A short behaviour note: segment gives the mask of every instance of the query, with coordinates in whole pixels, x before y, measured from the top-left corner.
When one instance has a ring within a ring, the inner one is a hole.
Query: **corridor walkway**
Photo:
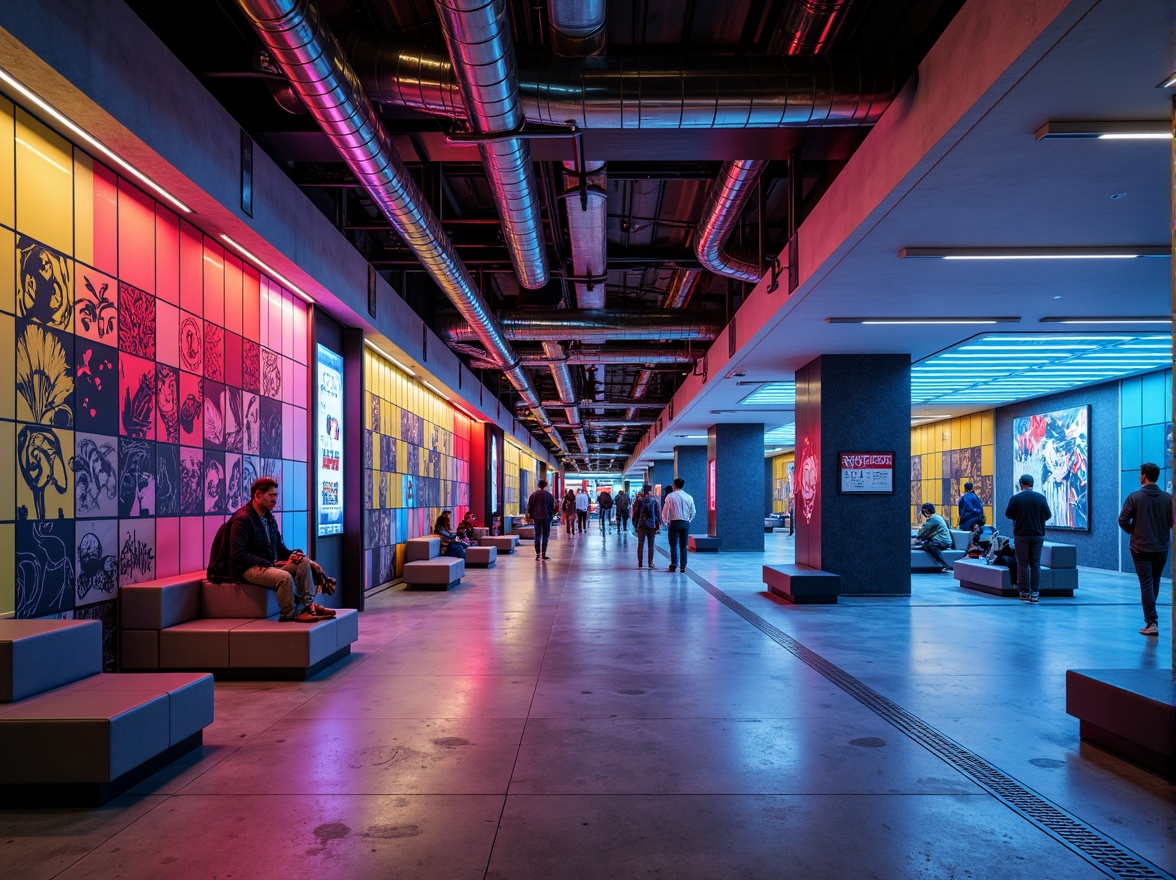
[[[764,594],[759,568],[764,559],[791,559],[792,539],[772,534],[764,554],[692,555],[687,574],[667,572],[663,545],[656,570],[636,569],[636,539],[591,529],[583,535],[555,537],[547,563],[537,563],[527,545],[447,593],[382,592],[369,598],[354,656],[307,683],[216,683],[216,723],[206,732],[205,749],[155,776],[104,810],[0,811],[0,876],[7,878],[469,878],[676,878],[1083,878],[1167,875],[1176,865],[1176,822],[1170,785],[1078,741],[1076,721],[1063,713],[1066,668],[1169,667],[1168,640],[1139,637],[1138,591],[1131,576],[1082,570],[1077,598],[1030,605],[962,591],[945,575],[914,575],[911,598],[846,599],[836,606],[789,607]]]

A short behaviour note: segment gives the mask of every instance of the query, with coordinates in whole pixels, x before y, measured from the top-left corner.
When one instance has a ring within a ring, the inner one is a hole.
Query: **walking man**
[[[605,533],[611,529],[611,514],[614,503],[610,489],[605,489],[598,494],[597,501],[601,532]]]
[[[575,500],[575,504],[578,530],[579,534],[585,532],[587,527],[589,510],[589,498],[582,486],[578,491]]]
[[[550,533],[551,523],[555,513],[556,505],[554,497],[546,488],[548,484],[546,480],[538,480],[537,488],[529,497],[527,505],[527,513],[534,526],[536,559],[548,560],[547,550]]]
[[[676,478],[673,482],[674,491],[665,497],[662,512],[662,522],[667,525],[670,556],[669,572],[673,572],[678,568],[679,557],[681,570],[685,572],[687,564],[687,550],[689,526],[696,513],[694,500],[684,489],[684,479]]]
[[[648,540],[647,558],[649,569],[653,568],[654,543],[655,535],[660,529],[660,504],[649,485],[645,485],[641,494],[633,506],[633,519],[638,538],[638,568],[643,566],[642,557],[643,547]]]
[[[1033,490],[1034,480],[1031,474],[1023,474],[1019,479],[1019,492],[1011,497],[1005,513],[1006,517],[1013,520],[1014,547],[1017,563],[1017,582],[1020,600],[1036,604],[1039,598],[1040,560],[1045,534],[1045,523],[1053,516],[1045,496]]]
[[[616,518],[618,535],[627,531],[630,512],[630,500],[628,495],[622,487],[615,500]]]
[[[1158,636],[1158,618],[1156,603],[1159,594],[1161,577],[1168,558],[1173,521],[1172,497],[1156,485],[1161,471],[1155,463],[1147,462],[1140,465],[1140,489],[1128,494],[1118,519],[1120,527],[1130,535],[1129,547],[1140,585],[1142,607],[1145,625],[1138,631],[1145,636]]]

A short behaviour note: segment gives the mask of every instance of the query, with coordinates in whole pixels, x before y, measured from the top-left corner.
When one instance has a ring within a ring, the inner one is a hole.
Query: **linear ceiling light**
[[[795,382],[775,382],[764,384],[738,402],[742,405],[786,405],[791,406],[795,404]]]
[[[308,303],[314,304],[315,300],[294,284],[226,234],[222,233],[220,237],[223,241],[258,267],[273,277]]]
[[[1145,120],[1138,121],[1062,122],[1049,122],[1039,128],[1035,134],[1035,140],[1052,139],[1167,140],[1172,138],[1172,120]]]
[[[1136,317],[1044,317],[1039,319],[1040,323],[1083,324],[1103,325],[1108,324],[1127,324],[1168,325],[1172,324],[1172,318],[1167,316],[1140,316]]]
[[[24,100],[32,104],[42,113],[105,158],[182,212],[188,214],[194,213],[193,209],[118,155],[67,117],[6,71],[0,68],[0,81]]]
[[[991,247],[969,248],[915,247],[902,248],[899,253],[899,259],[982,260],[1043,260],[1100,259],[1171,258],[1172,248],[1166,245],[1117,246],[1041,247]]]
[[[988,325],[1000,323],[1018,323],[1022,318],[1015,316],[986,316],[968,317],[960,316],[958,317],[911,318],[891,317],[828,317],[824,320],[829,324],[893,325]]]
[[[365,339],[364,344],[384,358],[399,368],[408,375],[415,378],[416,376],[412,368],[406,365],[374,344],[369,340]]]

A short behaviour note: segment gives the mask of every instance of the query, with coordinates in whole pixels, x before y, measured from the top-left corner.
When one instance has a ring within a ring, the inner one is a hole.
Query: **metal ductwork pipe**
[[[595,58],[549,58],[536,67],[519,68],[519,97],[527,122],[564,126],[569,121],[583,128],[623,129],[754,128],[872,125],[898,93],[897,73],[892,60],[842,56],[797,57],[777,56],[611,56]],[[367,93],[376,102],[400,105],[451,118],[464,118],[465,112],[449,59],[440,54],[406,49],[387,37],[357,34],[348,44]]]
[[[504,312],[498,317],[506,339],[517,341],[546,342],[562,339],[572,339],[590,343],[602,343],[615,340],[634,341],[650,340],[685,341],[714,341],[720,328],[699,316],[677,312],[626,310],[538,310]],[[478,339],[474,329],[463,317],[450,315],[438,318],[436,331],[448,343],[469,343]]]
[[[579,196],[576,162],[564,161],[563,165],[568,229],[571,246],[576,304],[579,309],[603,309],[606,305],[606,287],[604,279],[607,272],[607,204],[605,162],[583,161],[587,179],[586,205]]]
[[[500,134],[518,131],[524,121],[518,93],[518,82],[510,24],[505,0],[436,0],[436,6],[470,129],[474,134]],[[508,138],[478,144],[516,275],[523,286],[534,289],[546,285],[549,276],[529,142],[519,138]]]
[[[606,36],[606,0],[551,0],[548,7],[549,21],[549,33],[554,53],[558,55],[578,57],[598,55],[604,51]]]
[[[292,86],[295,92],[383,213],[467,323],[472,334],[522,397],[564,457],[569,452],[541,405],[531,381],[437,219],[406,170],[335,37],[325,27],[318,9],[311,0],[236,0],[259,37]]]
[[[723,276],[756,283],[764,273],[758,255],[728,253],[725,248],[728,239],[738,222],[744,207],[755,190],[767,162],[763,160],[738,160],[724,163],[716,180],[709,189],[706,204],[699,221],[694,247],[695,253],[701,263],[710,271]]]
[[[693,295],[702,274],[701,269],[686,269],[678,268],[672,277],[670,285],[661,307],[666,310],[684,309]],[[630,393],[633,400],[642,400],[646,395],[654,374],[652,370],[645,369],[638,372]],[[637,411],[631,408],[626,415],[630,418],[636,417]]]
[[[690,367],[698,356],[684,349],[660,348],[652,350],[648,347],[634,346],[620,346],[570,351],[560,360],[569,366],[591,366],[599,364],[615,364],[672,367]],[[453,349],[472,358],[469,365],[475,369],[498,369],[495,365],[488,361],[481,350],[456,342]],[[520,353],[523,366],[534,368],[548,368],[554,365],[554,360],[539,353]]]
[[[787,55],[821,55],[826,54],[841,28],[852,0],[793,0],[782,16],[769,48],[769,52]]]
[[[551,360],[550,368],[560,399],[558,405],[564,408],[568,423],[575,429],[574,435],[581,452],[588,452],[587,439],[582,427],[579,408],[576,403],[578,396],[570,371],[566,362],[567,353],[559,342],[544,342],[543,349],[545,357]]]

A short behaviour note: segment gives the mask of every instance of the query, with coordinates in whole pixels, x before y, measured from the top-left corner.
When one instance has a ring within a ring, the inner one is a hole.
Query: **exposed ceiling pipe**
[[[892,59],[849,56],[792,57],[778,56],[611,56],[594,58],[548,58],[538,66],[519,68],[519,98],[528,122],[564,126],[570,121],[579,127],[611,129],[759,128],[872,125],[898,93],[897,71]],[[464,118],[465,112],[449,60],[438,53],[405,48],[390,37],[358,34],[348,44],[365,89],[374,101],[410,107],[449,118]]]
[[[707,200],[698,224],[694,245],[695,253],[702,265],[713,273],[753,283],[758,282],[764,273],[758,254],[731,253],[725,247],[729,237],[738,223],[743,210],[754,191],[767,164],[765,160],[737,160],[725,163],[708,191]]]
[[[590,342],[658,340],[681,341],[714,341],[720,329],[701,315],[677,312],[626,310],[530,310],[502,312],[498,316],[505,339],[516,341],[545,342],[568,339]],[[436,323],[438,335],[448,343],[467,343],[479,340],[473,327],[460,315],[439,316]]]
[[[549,33],[554,53],[561,56],[580,57],[599,55],[605,49],[606,31],[606,0],[551,0],[548,7],[549,19]]]
[[[663,369],[678,367],[687,367],[693,364],[697,356],[688,350],[663,347],[651,349],[647,346],[622,346],[613,347],[595,347],[570,350],[560,361],[570,366],[589,366],[599,364],[610,364],[659,366]],[[481,349],[460,343],[454,343],[452,347],[456,351],[471,358],[470,367],[477,369],[498,369],[495,365],[488,361]],[[533,368],[549,368],[555,364],[555,359],[538,352],[519,350],[522,365]]]
[[[568,228],[571,247],[576,303],[579,309],[603,309],[606,305],[606,287],[604,279],[607,272],[607,183],[604,171],[605,163],[598,161],[583,161],[584,171],[587,176],[587,189],[583,191],[583,202],[580,195],[576,161],[564,161],[563,165]]]
[[[563,346],[557,342],[543,342],[544,355],[554,362],[549,366],[560,398],[558,405],[564,408],[568,424],[574,428],[574,435],[582,453],[589,452],[588,445],[581,423],[579,407],[576,403],[578,396],[570,371],[566,362],[567,355]]]
[[[675,271],[662,305],[664,310],[676,310],[685,308],[693,294],[701,277],[702,269],[684,269],[680,268]],[[655,373],[649,369],[644,369],[638,372],[630,393],[633,400],[643,400]],[[638,414],[634,408],[627,412],[627,418],[633,418]]]
[[[787,55],[819,55],[826,54],[841,28],[852,0],[794,0],[785,11],[769,46],[769,52]]]
[[[525,120],[518,97],[518,82],[513,43],[505,0],[436,0],[436,6],[470,130],[476,134],[503,134],[517,131]],[[523,286],[533,289],[543,287],[548,281],[548,267],[529,143],[522,138],[502,138],[478,144],[487,173],[491,194],[503,224],[505,238],[518,279]]]
[[[338,41],[327,29],[313,0],[236,0],[259,37],[304,104],[381,211],[468,324],[472,336],[484,346],[489,357],[503,371],[561,454],[566,457],[569,450],[540,404],[532,382],[431,209],[412,180],[346,58]]]

